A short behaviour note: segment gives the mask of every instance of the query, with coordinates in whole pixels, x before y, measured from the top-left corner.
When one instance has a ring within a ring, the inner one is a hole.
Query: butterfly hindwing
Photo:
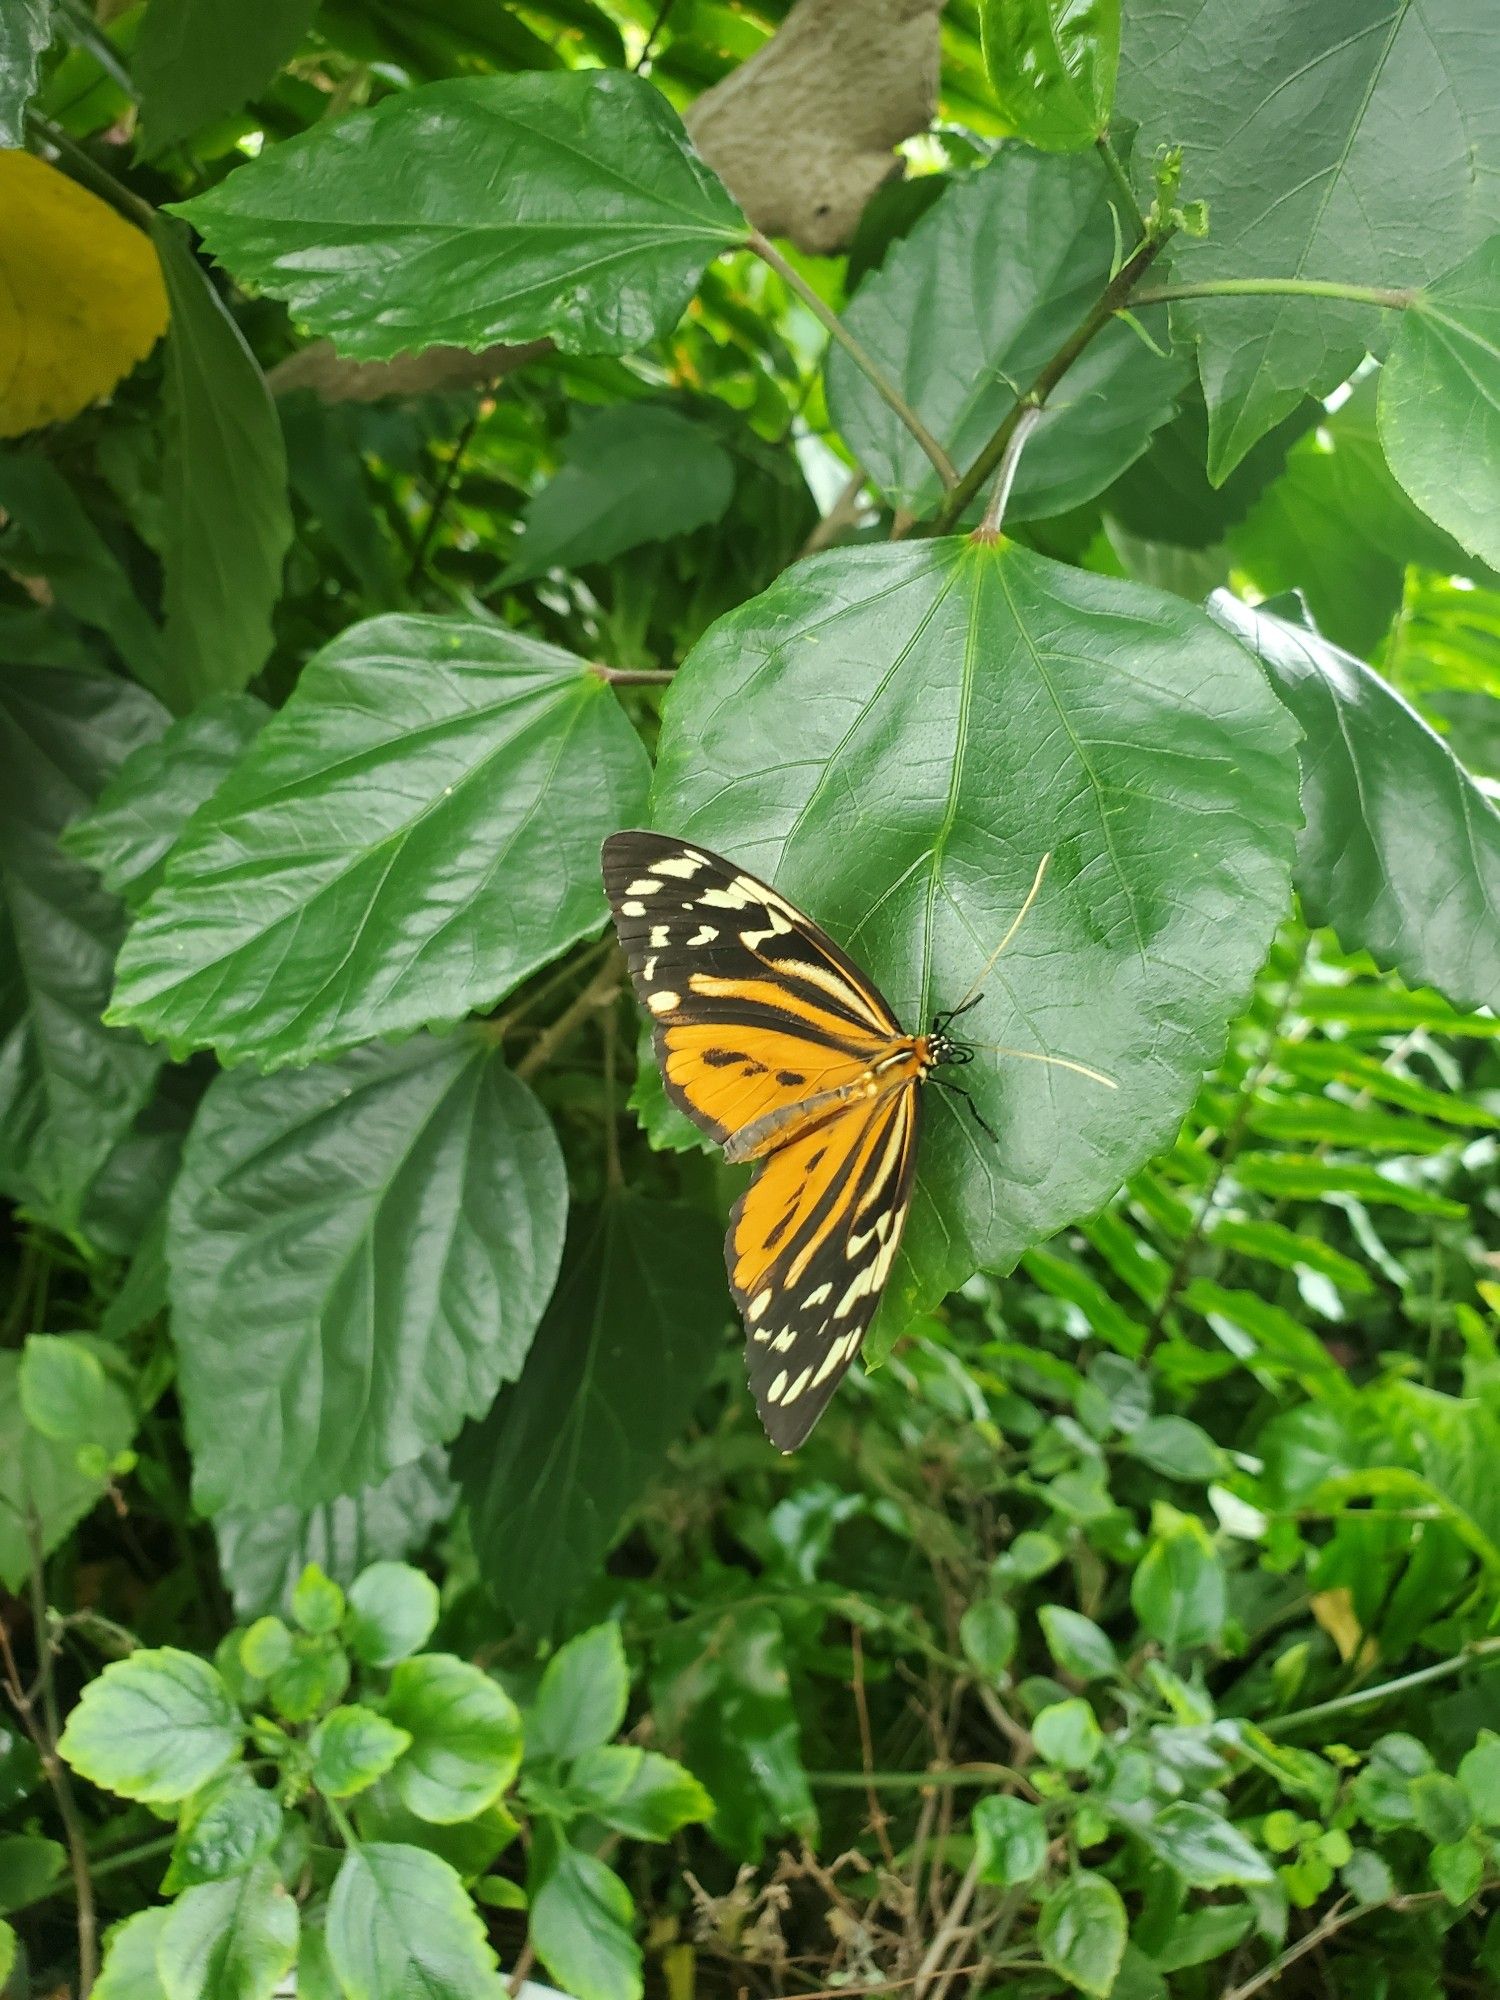
[[[637,992],[652,1021],[658,1060],[669,1097],[736,1159],[762,1158],[760,1173],[735,1208],[726,1248],[731,1284],[745,1321],[750,1381],[767,1434],[784,1451],[803,1441],[859,1348],[891,1268],[910,1197],[919,1114],[916,1049],[877,990],[835,943],[773,888],[705,849],[658,833],[615,834],[603,845],[604,880]]]

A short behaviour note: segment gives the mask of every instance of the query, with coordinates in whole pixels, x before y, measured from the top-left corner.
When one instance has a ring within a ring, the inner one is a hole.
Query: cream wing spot
[[[810,1365],[802,1371],[790,1387],[786,1389],[781,1399],[783,1403],[788,1405],[795,1401],[802,1393],[814,1373]]]
[[[624,901],[620,905],[621,914],[628,916],[642,916],[646,914],[646,905],[641,901],[633,899]]]
[[[779,1401],[786,1386],[788,1378],[787,1372],[783,1369],[776,1376],[770,1385],[767,1392],[768,1400],[775,1402]]]
[[[695,934],[686,941],[689,948],[696,948],[714,942],[720,935],[719,931],[711,925],[703,924]]]
[[[651,864],[652,872],[659,876],[689,880],[707,865],[702,857],[691,853],[685,853],[680,855],[663,857]]]
[[[649,939],[650,950],[660,952],[668,947],[670,935],[670,926],[666,924],[652,926]]]
[[[804,1309],[811,1310],[824,1303],[832,1296],[832,1282],[824,1282],[806,1297],[803,1301]]]
[[[680,995],[674,991],[664,990],[650,995],[647,1000],[648,1007],[654,1013],[660,1015],[672,1012],[680,1005]]]
[[[630,897],[641,897],[657,893],[664,885],[661,880],[653,876],[647,876],[630,881],[625,892]]]
[[[796,1330],[791,1327],[786,1327],[779,1332],[772,1343],[773,1351],[785,1352],[791,1349],[796,1341]]]
[[[751,1321],[757,1321],[762,1317],[772,1301],[774,1291],[769,1287],[765,1287],[752,1299],[746,1309],[746,1318]]]

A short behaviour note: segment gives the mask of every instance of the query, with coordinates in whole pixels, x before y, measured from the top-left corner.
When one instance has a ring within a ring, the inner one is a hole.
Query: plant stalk
[[[1226,297],[1271,297],[1284,296],[1329,299],[1399,310],[1408,308],[1419,294],[1413,288],[1388,288],[1300,278],[1247,278],[1187,282],[1147,288],[1129,300],[1131,309],[1186,300]]]
[[[1347,1713],[1426,1684],[1453,1677],[1470,1664],[1500,1654],[1500,1638],[1477,1640],[1449,1659],[1391,1680],[1345,1694],[1278,1718],[1271,1718],[1261,1725],[1268,1735],[1279,1735],[1312,1722]]]
[[[981,543],[994,543],[999,539],[1011,493],[1025,446],[1043,416],[1040,405],[1030,404],[1023,408],[1008,440],[985,512],[971,539]]]
[[[759,230],[752,230],[747,245],[780,277],[848,355],[891,410],[905,426],[932,463],[945,489],[955,489],[959,475],[946,451],[875,360],[841,320],[792,265]]]

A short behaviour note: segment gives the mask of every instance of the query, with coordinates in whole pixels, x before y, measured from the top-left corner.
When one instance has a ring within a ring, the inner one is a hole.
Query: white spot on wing
[[[767,1392],[768,1400],[772,1402],[779,1401],[788,1379],[787,1372],[783,1369],[775,1377]]]
[[[670,930],[670,924],[654,925],[651,930],[649,939],[650,947],[653,951],[660,951],[666,948],[669,942]]]
[[[626,894],[633,897],[638,897],[657,893],[664,885],[661,880],[651,876],[647,876],[632,881],[627,887]]]
[[[656,966],[658,962],[658,957],[654,954],[645,960],[642,970],[642,977],[648,983],[654,978]]]
[[[746,1318],[751,1321],[756,1321],[761,1318],[772,1300],[773,1292],[769,1286],[761,1290],[751,1301],[746,1309]]]
[[[800,1396],[811,1378],[813,1371],[810,1365],[802,1371],[795,1381],[785,1392],[781,1400],[785,1405],[789,1405]]]
[[[804,1309],[812,1309],[824,1303],[832,1295],[832,1282],[825,1282],[806,1297],[803,1302]]]
[[[704,890],[697,900],[702,906],[731,910],[743,908],[759,898],[747,892],[736,883],[732,883],[727,889],[711,888]]]
[[[631,916],[643,916],[646,912],[646,907],[644,903],[638,900],[627,900],[622,902],[620,907],[622,915]]]
[[[680,1005],[680,995],[673,991],[664,990],[648,996],[647,1005],[653,1013],[664,1014],[675,1010]]]
[[[695,948],[715,941],[720,934],[716,928],[705,923],[687,942],[689,948]]]
[[[706,865],[702,858],[694,854],[686,853],[681,855],[664,857],[651,864],[653,874],[681,879],[690,879]]]

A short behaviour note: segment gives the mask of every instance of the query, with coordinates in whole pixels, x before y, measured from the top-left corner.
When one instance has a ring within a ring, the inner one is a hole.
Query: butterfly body
[[[790,1451],[809,1433],[862,1342],[894,1263],[911,1198],[921,1114],[921,1086],[941,1065],[968,1062],[972,1053],[937,1020],[928,1034],[907,1033],[873,984],[820,928],[770,886],[704,848],[658,834],[632,830],[611,836],[602,849],[605,883],[638,996],[650,1017],[664,1085],[671,1099],[736,1162],[759,1162],[758,1175],[734,1209],[725,1248],[731,1288],[745,1321],[750,1380],[765,1428],[775,1445]]]

